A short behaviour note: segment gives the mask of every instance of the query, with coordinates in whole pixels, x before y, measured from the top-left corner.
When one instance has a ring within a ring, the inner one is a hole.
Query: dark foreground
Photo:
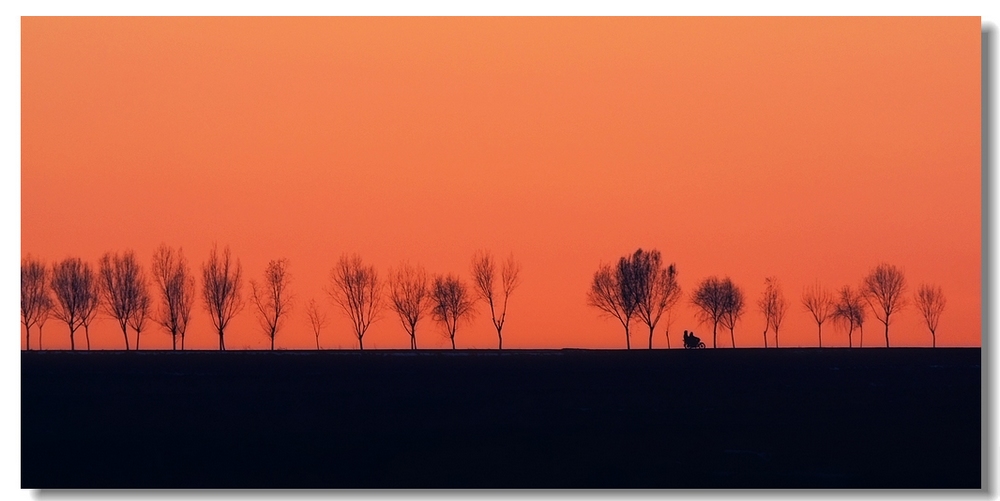
[[[981,463],[980,349],[838,349],[726,350],[652,351],[266,352],[22,352],[22,488],[335,488],[372,487],[577,488],[727,488],[732,487],[979,488]]]

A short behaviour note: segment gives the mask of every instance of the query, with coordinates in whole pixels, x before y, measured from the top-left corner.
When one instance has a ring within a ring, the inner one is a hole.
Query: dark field
[[[347,488],[358,487],[589,488],[746,488],[750,487],[979,488],[981,461],[981,357],[979,349],[741,349],[592,351],[141,352],[21,352],[22,488]]]

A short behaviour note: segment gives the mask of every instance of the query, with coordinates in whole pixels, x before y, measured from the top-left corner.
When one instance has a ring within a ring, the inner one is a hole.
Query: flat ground
[[[981,354],[979,349],[708,349],[702,350],[556,351],[96,352],[21,352],[21,466],[22,488],[349,488],[353,487],[612,488],[844,487],[859,488],[980,488],[981,459]]]

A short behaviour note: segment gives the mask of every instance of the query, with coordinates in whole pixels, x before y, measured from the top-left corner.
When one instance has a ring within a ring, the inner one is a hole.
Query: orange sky
[[[737,346],[762,346],[763,317],[755,307],[766,276],[777,275],[791,304],[779,338],[782,346],[816,346],[816,325],[798,302],[803,288],[817,280],[831,289],[857,281],[880,260],[904,267],[912,292],[922,281],[941,285],[949,301],[938,330],[938,346],[980,346],[981,327],[980,19],[976,17],[919,18],[22,18],[21,250],[50,261],[76,255],[94,263],[104,251],[134,249],[147,267],[160,242],[183,247],[197,276],[213,242],[231,246],[248,279],[260,277],[269,258],[289,258],[297,304],[276,346],[307,349],[315,345],[305,319],[305,302],[316,297],[333,320],[321,339],[325,348],[357,346],[347,321],[322,290],[339,255],[354,251],[384,272],[406,259],[435,273],[458,272],[468,280],[471,255],[482,247],[521,260],[523,284],[512,297],[503,346],[513,348],[624,348],[622,327],[586,304],[586,291],[597,266],[639,248],[657,248],[676,265],[686,294],[707,275],[729,275],[747,293],[750,307],[736,330]],[[892,346],[930,346],[930,335],[912,306],[893,319]],[[393,312],[387,310],[365,337],[365,348],[408,348],[409,340]],[[227,330],[227,348],[265,348],[269,344],[247,307]],[[496,347],[487,309],[456,333],[459,348]],[[186,346],[209,349],[219,346],[199,294]],[[671,333],[674,348],[687,328],[709,341],[712,326],[698,325],[687,298],[677,307]],[[90,333],[95,348],[123,347],[115,321],[101,317]],[[428,319],[417,328],[420,347],[450,347],[441,327]],[[68,329],[53,318],[44,329],[45,348],[69,348]],[[169,336],[155,325],[143,333],[142,348],[170,348]],[[847,335],[826,322],[823,346],[847,346]],[[866,325],[866,346],[882,344],[881,325],[872,316]],[[632,346],[645,347],[644,328],[636,324]],[[654,345],[665,347],[662,323]]]

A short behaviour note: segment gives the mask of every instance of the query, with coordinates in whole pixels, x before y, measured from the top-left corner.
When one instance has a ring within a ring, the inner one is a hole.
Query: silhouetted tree
[[[805,288],[802,298],[802,303],[805,310],[811,313],[818,326],[819,343],[819,347],[822,347],[821,327],[833,311],[833,298],[830,292],[826,288],[822,288],[818,282],[813,285]]]
[[[389,276],[390,292],[392,307],[398,315],[401,322],[410,338],[411,349],[417,349],[417,344],[415,332],[419,321],[431,306],[432,299],[425,270],[421,267],[402,263],[399,268],[390,271]]]
[[[720,323],[731,331],[731,337],[732,347],[735,348],[735,342],[734,329],[735,325],[742,315],[745,309],[745,301],[743,291],[728,278],[723,281],[725,305],[723,313],[720,319]]]
[[[180,337],[183,351],[184,346],[184,338],[195,296],[195,284],[182,250],[176,251],[162,243],[154,254],[152,267],[154,279],[161,296],[161,303],[155,318],[158,323],[164,327],[171,336],[172,340],[172,349],[176,350],[178,337]]]
[[[365,266],[359,256],[355,255],[348,256],[344,255],[339,260],[337,264],[331,271],[331,286],[327,291],[334,303],[338,305],[349,317],[356,336],[359,342],[359,348],[363,351],[363,337],[372,322],[377,319],[382,307],[382,284],[379,280],[376,269],[372,266]]]
[[[257,316],[261,326],[270,340],[271,350],[274,350],[274,345],[276,334],[291,307],[292,296],[288,289],[291,277],[287,270],[288,264],[287,258],[269,262],[264,274],[264,282],[259,284],[251,279],[251,295],[252,301],[256,308]]]
[[[656,326],[664,312],[672,308],[677,302],[681,296],[681,290],[677,281],[677,275],[676,266],[672,263],[664,268],[660,252],[656,250],[648,251],[638,249],[631,257],[630,264],[635,270],[633,275],[635,279],[631,285],[634,289],[633,294],[636,299],[638,317],[649,327],[649,349],[652,349],[653,335]]]
[[[834,321],[846,326],[848,330],[849,343],[849,347],[853,347],[852,338],[853,329],[859,325],[859,317],[863,317],[863,299],[861,294],[855,291],[849,286],[844,286],[838,292],[838,296],[834,304],[832,314]]]
[[[321,329],[327,324],[327,317],[326,313],[321,311],[315,299],[311,299],[308,304],[306,310],[307,316],[315,336],[316,342],[316,349],[320,351],[320,335]]]
[[[140,340],[141,332],[144,328],[147,320],[150,316],[152,307],[152,300],[149,291],[148,282],[141,268],[138,277],[134,301],[134,305],[127,320],[128,325],[136,332],[136,350],[140,349]]]
[[[75,330],[81,326],[85,307],[89,301],[88,296],[92,288],[93,275],[89,265],[78,258],[68,258],[54,265],[51,284],[56,300],[53,316],[67,324],[71,343],[71,350],[75,350]]]
[[[242,294],[242,269],[238,259],[233,263],[228,245],[220,256],[216,244],[211,250],[208,261],[203,264],[203,298],[213,324],[219,335],[219,350],[225,350],[224,337],[224,330],[234,316],[240,312],[244,305]]]
[[[123,333],[126,350],[130,349],[127,334],[128,320],[132,315],[134,309],[138,307],[141,269],[132,251],[127,251],[120,255],[116,253],[104,253],[99,262],[99,278],[101,298],[101,304],[107,314],[118,321]]]
[[[630,324],[639,307],[634,278],[635,272],[630,259],[622,257],[616,266],[606,265],[601,265],[594,276],[588,296],[588,304],[619,320],[624,327],[627,349],[630,349]]]
[[[765,289],[761,297],[758,301],[758,306],[760,310],[765,317],[764,339],[765,349],[768,346],[766,334],[769,327],[774,327],[775,335],[775,347],[778,347],[778,329],[783,318],[787,304],[780,288],[780,285],[776,277],[769,277],[765,279]]]
[[[480,251],[473,259],[472,268],[473,282],[478,296],[485,300],[489,306],[493,325],[497,331],[498,339],[498,349],[502,349],[502,329],[504,324],[509,295],[519,284],[519,278],[520,266],[511,255],[505,260],[501,272],[501,281],[499,293],[502,293],[502,303],[498,305],[500,300],[499,294],[495,289],[496,266],[492,256],[488,251]],[[498,318],[498,306],[500,309]]]
[[[89,337],[89,327],[95,318],[101,302],[100,287],[99,277],[89,265],[84,272],[88,275],[87,282],[89,286],[83,295],[83,303],[81,307],[81,325],[84,327],[87,346],[87,350],[91,349]]]
[[[902,270],[886,263],[881,263],[870,271],[863,280],[863,292],[865,298],[875,315],[885,326],[885,333],[886,347],[889,348],[889,339],[888,330],[892,314],[905,307],[906,301],[904,294],[906,289],[906,282]]]
[[[22,323],[25,327],[26,339],[26,349],[30,351],[30,328],[38,323],[43,312],[47,300],[51,303],[51,299],[47,299],[49,294],[49,271],[45,264],[40,260],[28,256],[22,259],[21,268],[21,315]]]
[[[42,350],[42,333],[44,325],[50,317],[52,312],[55,307],[55,303],[51,296],[47,293],[42,297],[37,318],[38,332],[39,332],[38,339],[38,346],[39,350]]]
[[[932,335],[932,347],[936,347],[936,332],[940,316],[946,304],[946,301],[940,286],[922,284],[918,289],[915,295],[915,303]]]
[[[457,276],[449,275],[435,277],[431,288],[432,304],[432,315],[434,319],[444,324],[453,349],[456,349],[455,336],[459,322],[472,317],[474,313],[474,300],[467,287]]]
[[[711,322],[713,326],[713,348],[717,348],[717,327],[729,309],[732,301],[731,294],[734,287],[729,278],[721,279],[713,276],[703,280],[692,294],[691,301],[698,309],[698,315],[702,322]]]

